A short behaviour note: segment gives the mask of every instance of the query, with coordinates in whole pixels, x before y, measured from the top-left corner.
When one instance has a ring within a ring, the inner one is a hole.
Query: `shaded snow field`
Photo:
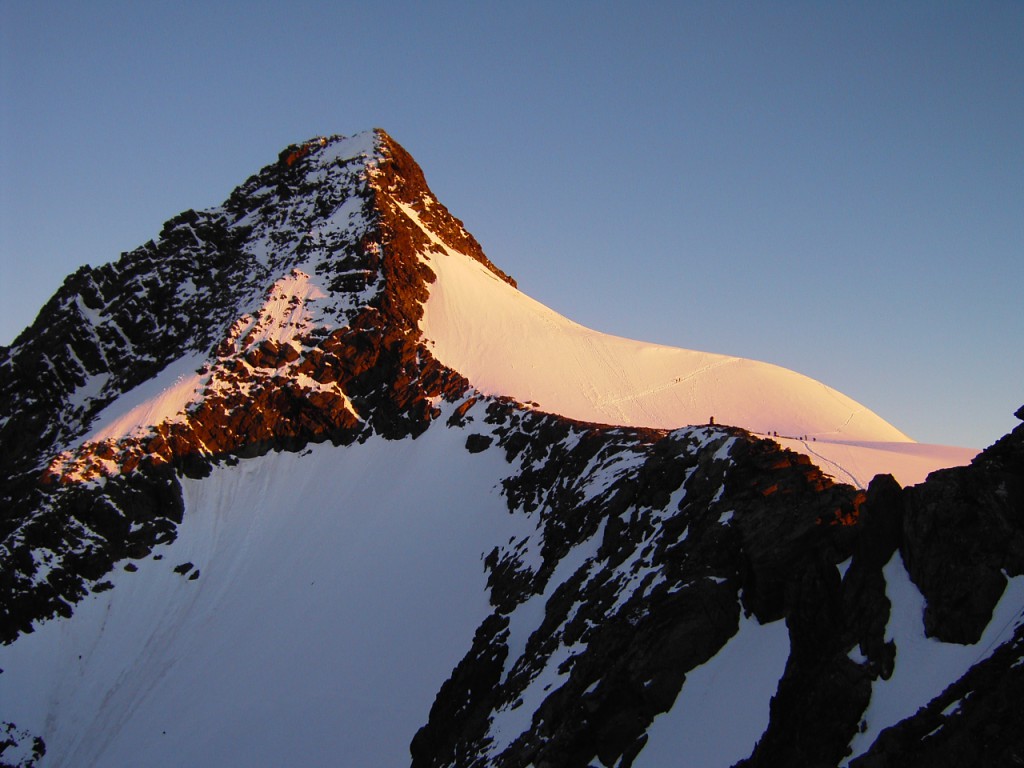
[[[0,692],[7,718],[47,740],[46,766],[105,766],[336,765],[340,754],[352,765],[407,766],[408,743],[427,717],[436,692],[466,651],[477,625],[489,612],[482,557],[493,545],[532,534],[533,524],[526,515],[509,515],[495,483],[509,468],[497,448],[471,455],[462,448],[465,432],[437,426],[413,441],[376,440],[343,448],[313,446],[300,453],[277,453],[216,468],[208,479],[184,481],[186,511],[178,540],[138,563],[139,571],[112,573],[115,589],[85,598],[69,620],[47,622],[0,652]],[[726,766],[749,754],[767,723],[769,703],[785,665],[790,643],[783,621],[763,626],[745,617],[737,633],[715,657],[691,672],[672,710],[655,719],[637,768],[658,768],[684,759],[697,766]],[[1008,637],[1024,600],[1024,578],[1012,579],[981,642],[974,646],[947,645],[923,637],[922,600],[897,555],[884,569],[893,610],[886,636],[897,641],[897,668],[892,680],[876,682],[865,731],[851,744],[857,755],[884,729],[913,713]],[[541,596],[518,609],[510,641],[520,649],[545,599]],[[509,741],[522,730],[533,706],[498,714],[496,732]],[[594,553],[589,539],[559,569],[569,573]],[[196,580],[174,573],[173,568],[188,561],[201,572]]]
[[[785,668],[789,650],[788,632],[782,620],[761,627],[754,618],[741,618],[740,630],[716,656],[687,675],[686,682],[671,711],[656,718],[648,732],[649,741],[636,760],[633,768],[660,768],[671,765],[691,765],[706,768],[725,768],[750,755],[768,724],[770,702]],[[1024,577],[1011,578],[980,641],[972,646],[947,643],[925,637],[923,624],[924,598],[911,581],[897,552],[884,569],[887,595],[893,605],[884,638],[895,641],[897,652],[895,671],[891,678],[874,682],[871,701],[864,716],[866,727],[851,743],[852,752],[843,764],[864,753],[884,730],[911,716],[1011,637],[1015,628],[1024,618]]]
[[[47,767],[282,765],[335,766],[343,754],[346,765],[408,766],[408,743],[426,719],[437,691],[469,648],[475,628],[489,612],[482,556],[496,544],[533,530],[523,517],[510,515],[493,482],[508,468],[499,450],[472,455],[463,449],[464,432],[436,426],[417,439],[391,442],[377,439],[343,449],[317,445],[300,454],[276,453],[216,469],[207,480],[184,480],[186,511],[177,542],[156,549],[163,559],[146,558],[134,574],[120,569],[109,576],[116,588],[84,599],[71,619],[48,622],[0,651],[0,692],[6,718],[45,738]],[[172,571],[187,561],[201,571],[196,581]]]
[[[712,659],[688,673],[684,685],[671,710],[655,718],[648,732],[648,741],[633,764],[634,768],[664,768],[675,765],[699,766],[703,768],[727,768],[750,754],[768,725],[770,703],[784,671],[790,648],[788,632],[784,620],[761,626],[754,617],[741,617],[738,631]]]
[[[883,570],[886,582],[886,592],[892,606],[885,637],[896,644],[896,661],[894,673],[889,680],[877,680],[873,686],[871,702],[864,716],[866,730],[853,738],[851,759],[865,752],[883,730],[914,714],[969,670],[972,666],[988,656],[1001,644],[1010,639],[1024,612],[1024,575],[1010,579],[987,627],[978,643],[971,645],[945,643],[925,637],[923,622],[925,600],[911,580],[897,552]]]

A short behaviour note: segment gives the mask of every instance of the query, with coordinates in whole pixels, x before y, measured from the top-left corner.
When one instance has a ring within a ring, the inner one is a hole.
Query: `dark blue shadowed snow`
[[[657,717],[648,731],[648,742],[633,764],[634,768],[663,768],[670,765],[691,765],[703,768],[727,768],[750,753],[768,725],[770,699],[775,694],[790,651],[788,631],[783,620],[760,626],[754,617],[741,617],[738,632],[717,655],[688,674],[684,685],[671,710]]]
[[[140,561],[138,573],[112,573],[115,589],[85,599],[70,620],[52,621],[0,651],[5,717],[46,739],[48,768],[270,765],[337,766],[342,755],[347,765],[408,766],[410,739],[426,720],[436,692],[468,649],[475,629],[489,611],[482,556],[495,542],[523,533],[493,485],[506,463],[498,450],[472,455],[463,450],[464,432],[436,426],[417,439],[391,442],[379,439],[346,448],[312,447],[309,454],[278,453],[216,469],[208,479],[184,482],[186,513],[177,542],[156,550],[163,558]],[[201,574],[194,582],[172,571],[175,565],[191,561]]]

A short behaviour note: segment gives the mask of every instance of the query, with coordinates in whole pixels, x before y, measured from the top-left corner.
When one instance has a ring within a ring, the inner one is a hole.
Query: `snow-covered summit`
[[[545,411],[588,422],[665,430],[713,421],[789,441],[839,477],[861,484],[878,472],[892,472],[904,482],[916,482],[934,469],[970,460],[972,450],[915,449],[908,437],[864,406],[824,384],[778,366],[747,359],[628,340],[586,329],[521,293],[511,278],[489,261],[478,243],[432,194],[416,162],[382,130],[346,137],[318,137],[284,149],[277,160],[243,183],[223,205],[201,212],[189,211],[169,221],[158,238],[109,265],[75,274],[0,363],[25,401],[64,403],[42,441],[65,453],[86,442],[139,438],[167,423],[189,423],[191,415],[226,397],[236,410],[253,391],[253,363],[263,346],[276,345],[283,362],[273,368],[275,381],[286,377],[299,391],[337,399],[356,420],[364,417],[335,383],[311,378],[323,340],[346,329],[377,327],[422,346],[421,352],[460,376],[481,394],[509,397]],[[34,339],[53,350],[40,358],[28,350]]]
[[[111,264],[77,271],[0,360],[0,760],[32,765],[334,765],[343,754],[357,764],[430,766],[657,765],[682,754],[753,766],[841,764],[852,752],[891,754],[882,730],[914,710],[906,754],[932,738],[971,744],[1024,688],[1017,674],[1024,631],[1010,628],[1020,604],[1022,427],[972,462],[907,489],[877,471],[892,472],[904,485],[974,453],[917,444],[867,409],[824,385],[767,363],[629,341],[584,328],[524,295],[434,195],[410,155],[380,130],[350,138],[320,137],[289,147],[217,207],[175,216],[155,239]],[[930,648],[981,641],[979,648],[935,655]]]

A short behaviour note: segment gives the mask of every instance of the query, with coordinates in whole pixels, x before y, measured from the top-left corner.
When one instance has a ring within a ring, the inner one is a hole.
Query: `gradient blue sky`
[[[983,447],[1014,426],[1024,390],[1024,2],[565,3],[407,2],[348,3],[0,2],[0,345],[9,343],[76,266],[103,263],[157,235],[163,222],[183,209],[213,206],[291,141],[382,126],[417,158],[434,190],[524,291],[578,322],[612,334],[775,362],[836,386],[920,441]]]

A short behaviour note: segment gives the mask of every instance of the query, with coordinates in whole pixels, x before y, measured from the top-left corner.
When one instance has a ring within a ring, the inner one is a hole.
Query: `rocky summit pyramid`
[[[982,452],[916,444],[867,408],[820,383],[766,363],[621,339],[583,328],[523,295],[431,192],[413,159],[384,132],[293,144],[214,209],[180,213],[155,238],[112,264],[76,271],[0,359],[0,765],[81,766],[859,766],[1011,765],[1024,757],[1024,426]]]

